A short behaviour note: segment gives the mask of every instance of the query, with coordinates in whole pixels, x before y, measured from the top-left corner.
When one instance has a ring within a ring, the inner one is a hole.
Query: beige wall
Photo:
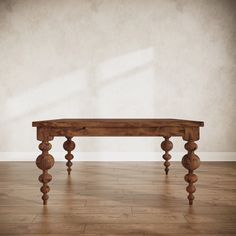
[[[177,0],[164,0],[160,1],[150,0],[99,0],[95,1],[83,0],[28,1],[23,0],[13,1],[0,1],[0,104],[1,108],[0,123],[0,152],[11,151],[24,152],[36,150],[35,131],[31,126],[31,120],[69,117],[168,117],[205,120],[205,126],[202,131],[199,151],[220,151],[231,152],[236,151],[236,29],[236,1],[218,0]],[[159,140],[149,138],[145,139],[137,138],[132,139],[110,138],[99,139],[95,138],[89,139],[84,138],[80,142],[80,150],[87,151],[159,151]],[[176,140],[175,151],[182,151],[181,140]],[[61,141],[55,140],[55,150],[61,150]]]

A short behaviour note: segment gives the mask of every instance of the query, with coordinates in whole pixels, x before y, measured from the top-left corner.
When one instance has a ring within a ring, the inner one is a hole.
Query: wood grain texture
[[[42,152],[42,154],[37,157],[36,162],[37,167],[42,170],[43,173],[39,176],[39,180],[43,185],[40,189],[40,190],[43,194],[42,198],[44,206],[45,205],[47,204],[48,197],[49,199],[48,193],[50,190],[48,183],[51,181],[52,177],[48,172],[49,169],[53,167],[54,163],[54,159],[52,155],[49,154],[49,150],[50,150],[52,146],[49,142],[49,140],[44,140],[39,144],[39,148]]]
[[[53,120],[39,121],[35,121],[32,123],[33,127],[72,127],[97,127],[95,128],[104,127],[117,127],[121,128],[134,127],[138,128],[139,126],[140,128],[147,127],[152,127],[173,126],[191,126],[189,127],[195,126],[197,127],[204,126],[204,122],[202,121],[195,121],[176,119],[91,119],[87,118],[89,119],[59,119]]]
[[[162,136],[166,139],[162,142],[161,147],[166,153],[163,155],[166,175],[168,174],[170,163],[169,161],[171,157],[169,153],[173,146],[171,141],[169,140],[171,136],[180,136],[189,143],[184,147],[188,150],[188,154],[183,157],[183,165],[189,172],[185,177],[185,179],[189,184],[186,189],[189,194],[188,198],[189,200],[189,204],[192,205],[194,199],[193,192],[197,191],[193,183],[197,182],[197,178],[193,171],[192,166],[196,164],[197,157],[200,164],[200,159],[195,155],[191,149],[191,145],[196,144],[192,142],[199,140],[200,127],[205,124],[201,121],[194,121],[175,119],[57,119],[59,120],[35,121],[32,123],[33,127],[37,127],[37,139],[45,143],[57,136],[65,136],[67,139],[63,146],[66,151],[67,167],[68,174],[70,175],[73,156],[70,152],[75,148],[75,144],[71,139],[75,136],[140,136],[144,137],[149,136]],[[44,192],[43,199],[45,205],[47,203],[49,187],[44,182],[44,186],[40,189]],[[47,175],[47,169],[44,168],[44,165],[37,166],[43,170],[44,175]],[[47,152],[44,158],[40,158],[47,160],[52,159]],[[42,178],[40,180],[42,183]]]
[[[61,235],[106,236],[110,235],[123,236],[131,235],[146,236],[162,235],[167,236],[175,235],[180,236],[230,236],[236,235],[236,184],[236,163],[203,162],[198,171],[200,177],[197,194],[198,200],[193,208],[188,206],[183,198],[185,184],[182,180],[185,171],[180,162],[172,162],[172,174],[167,176],[162,173],[161,162],[74,162],[73,171],[73,176],[64,176],[64,162],[55,163],[55,168],[51,169],[51,173],[54,177],[51,183],[54,187],[50,199],[50,204],[43,207],[37,197],[39,196],[38,187],[35,183],[39,171],[35,171],[35,166],[33,162],[0,162],[0,235],[22,235],[26,236],[53,235]]]
[[[193,193],[197,190],[194,184],[195,183],[197,182],[198,178],[196,174],[194,174],[194,170],[196,170],[200,165],[200,158],[194,153],[198,147],[195,141],[199,139],[199,132],[200,131],[195,128],[187,128],[187,130],[186,135],[182,138],[187,141],[187,142],[184,146],[187,151],[187,153],[182,159],[182,164],[188,171],[184,178],[187,183],[188,181],[188,187],[187,185],[186,189],[189,194],[188,195],[189,204],[192,205],[193,203],[194,197]]]
[[[173,147],[173,143],[169,140],[170,137],[169,136],[165,136],[164,139],[165,139],[161,144],[162,151],[163,149],[165,152],[163,156],[164,161],[165,160],[164,164],[165,168],[165,172],[167,176],[168,175],[170,163],[169,160],[171,159],[171,155],[169,153],[170,149],[171,151]]]
[[[66,139],[68,139],[64,142],[63,147],[67,152],[67,155],[66,153],[65,158],[67,161],[66,166],[67,164],[67,169],[68,175],[70,175],[72,168],[71,170],[72,164],[72,160],[74,157],[72,153],[71,153],[75,148],[75,144],[73,140],[72,142],[72,137],[67,136]]]
[[[87,127],[79,128],[81,127],[62,128],[64,127],[58,128],[48,128],[46,132],[51,136],[93,136],[97,137],[106,136],[118,137],[127,136],[139,136],[143,137],[147,136],[151,137],[168,135],[169,136],[184,136],[185,134],[185,128],[183,127],[179,127],[171,126],[169,127],[142,127],[144,128],[136,127],[131,127],[127,128],[123,127],[119,128],[120,127],[98,127],[100,128],[92,127]],[[39,126],[36,130],[40,131],[43,129]],[[47,128],[43,128],[44,131]]]

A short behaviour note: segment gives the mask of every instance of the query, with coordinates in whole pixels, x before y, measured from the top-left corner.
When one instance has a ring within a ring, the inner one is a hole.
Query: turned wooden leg
[[[42,154],[37,157],[36,162],[37,167],[43,171],[43,173],[39,176],[39,180],[43,185],[40,189],[43,194],[42,198],[44,206],[45,205],[46,205],[49,197],[47,193],[50,191],[48,184],[51,181],[52,177],[48,172],[48,171],[54,164],[54,159],[52,155],[50,155],[48,151],[50,150],[52,146],[51,145],[48,140],[44,140],[39,144],[39,148],[42,152]]]
[[[165,160],[164,164],[165,168],[165,172],[167,176],[168,175],[170,163],[169,161],[171,158],[171,154],[170,156],[169,152],[173,147],[173,143],[168,139],[171,137],[164,137],[165,140],[161,143],[161,147],[163,151],[164,149],[165,153],[163,156],[164,161]]]
[[[197,144],[192,140],[190,138],[185,145],[185,149],[189,152],[183,157],[182,162],[183,166],[188,170],[188,174],[185,175],[185,181],[188,182],[188,187],[187,185],[186,189],[189,194],[188,196],[189,204],[190,205],[194,204],[193,203],[194,197],[193,193],[196,191],[196,186],[195,188],[194,183],[198,181],[197,175],[192,172],[200,166],[200,161],[199,157],[193,152],[197,149]]]
[[[72,137],[65,137],[68,139],[64,142],[63,146],[64,148],[67,152],[67,155],[66,153],[65,157],[67,160],[67,164],[66,162],[68,175],[70,175],[71,170],[72,170],[71,168],[72,164],[71,160],[72,160],[74,156],[73,155],[71,152],[72,151],[75,149],[75,144],[73,140],[72,142]]]

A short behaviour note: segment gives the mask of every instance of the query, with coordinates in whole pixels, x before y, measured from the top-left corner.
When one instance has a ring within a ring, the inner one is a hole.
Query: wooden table
[[[64,143],[63,147],[68,153],[64,156],[67,160],[67,171],[70,176],[73,156],[72,152],[75,147],[75,143],[71,140],[75,136],[150,136],[162,136],[165,140],[161,143],[161,147],[165,152],[163,156],[166,176],[168,174],[171,156],[169,152],[173,147],[173,143],[169,140],[171,136],[180,136],[187,142],[184,146],[187,152],[182,159],[182,164],[188,171],[184,178],[188,184],[187,188],[189,204],[193,204],[194,197],[193,193],[197,190],[194,184],[197,180],[197,175],[192,172],[200,166],[200,159],[194,152],[197,148],[195,141],[199,140],[199,135],[200,127],[204,126],[204,122],[200,121],[194,121],[175,119],[59,119],[55,120],[35,121],[32,124],[33,127],[37,127],[37,139],[40,141],[39,148],[43,153],[36,158],[36,166],[44,172],[39,177],[39,181],[43,184],[41,188],[43,204],[47,204],[49,188],[48,183],[51,181],[52,177],[47,171],[54,166],[54,158],[49,152],[52,146],[50,142],[55,136],[63,136],[67,139]]]

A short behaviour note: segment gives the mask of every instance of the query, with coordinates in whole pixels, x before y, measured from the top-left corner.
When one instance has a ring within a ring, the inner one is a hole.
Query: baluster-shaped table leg
[[[185,175],[185,181],[188,182],[188,187],[187,185],[186,189],[189,194],[188,196],[189,204],[190,205],[194,204],[193,203],[194,197],[193,193],[196,191],[196,186],[195,188],[194,183],[198,181],[197,175],[192,172],[200,166],[200,161],[199,157],[193,152],[197,149],[197,144],[192,140],[190,138],[185,145],[185,149],[189,152],[183,157],[182,162],[183,166],[188,170],[188,174]]]
[[[49,197],[47,193],[50,191],[48,184],[51,181],[52,177],[48,172],[48,171],[54,164],[54,159],[52,155],[50,155],[48,151],[50,150],[52,146],[51,145],[48,140],[44,140],[39,144],[39,148],[42,152],[42,154],[37,157],[36,162],[37,167],[43,171],[43,173],[39,176],[39,180],[43,185],[40,189],[43,194],[42,198],[44,206],[45,205],[46,205]]]
[[[68,175],[70,175],[72,163],[71,159],[72,160],[74,156],[73,155],[71,152],[72,151],[75,149],[75,144],[73,140],[72,142],[72,137],[65,137],[68,139],[64,142],[63,146],[64,148],[67,152],[67,154],[65,156],[66,160],[67,158],[67,162],[66,164],[68,168],[67,169]]]
[[[168,175],[170,163],[169,161],[171,158],[171,154],[170,156],[169,152],[173,147],[173,143],[168,139],[171,137],[166,137],[168,136],[164,137],[165,140],[161,143],[161,147],[163,151],[164,149],[165,153],[163,156],[164,161],[165,160],[164,164],[165,168],[165,172],[167,176]]]

